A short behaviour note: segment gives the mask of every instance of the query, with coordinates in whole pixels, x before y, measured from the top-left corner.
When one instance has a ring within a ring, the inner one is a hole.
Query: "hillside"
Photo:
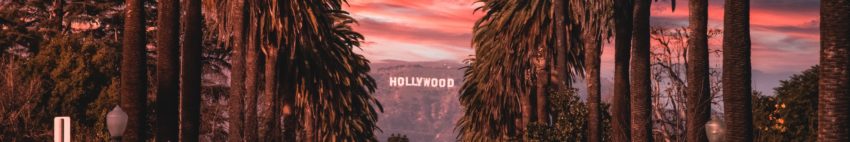
[[[407,135],[412,141],[455,141],[454,124],[461,115],[461,109],[457,99],[458,90],[462,84],[463,72],[460,68],[464,65],[450,61],[436,62],[417,62],[385,61],[372,64],[372,70],[371,74],[376,80],[378,87],[375,95],[384,107],[384,113],[380,113],[378,124],[384,133],[378,133],[378,139],[384,142],[391,133],[399,133]],[[422,80],[435,81],[439,84],[440,80],[448,81],[453,80],[453,84],[446,83],[442,85],[427,85],[422,81],[417,81],[417,79]],[[391,78],[401,82],[390,82]]]

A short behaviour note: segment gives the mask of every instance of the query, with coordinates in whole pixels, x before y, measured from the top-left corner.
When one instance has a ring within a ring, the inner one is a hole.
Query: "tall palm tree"
[[[821,48],[819,84],[818,121],[818,141],[850,141],[850,109],[850,26],[850,14],[850,0],[821,0]]]
[[[613,0],[571,0],[572,9],[576,11],[585,11],[573,13],[571,16],[577,19],[581,19],[580,24],[582,36],[581,37],[584,45],[585,57],[584,61],[586,66],[585,77],[587,85],[588,125],[588,141],[593,142],[597,142],[602,141],[602,117],[600,71],[602,39],[607,37],[610,23],[613,18]]]
[[[128,141],[146,141],[147,137],[146,133],[147,117],[146,113],[147,89],[146,53],[145,46],[147,42],[145,33],[145,24],[144,1],[140,0],[126,0],[124,32],[121,67],[121,74],[120,105],[127,112],[128,118],[128,123],[125,130],[123,140]]]
[[[249,30],[249,41],[258,43],[266,56],[266,88],[275,90],[267,90],[275,99],[273,105],[280,104],[272,107],[272,113],[283,113],[284,120],[300,120],[292,122],[312,122],[303,124],[293,123],[285,123],[283,132],[285,137],[277,136],[282,132],[272,132],[269,137],[291,142],[295,136],[304,141],[328,141],[332,140],[353,141],[375,140],[373,130],[376,129],[377,113],[375,107],[380,109],[380,105],[370,94],[374,91],[375,85],[374,80],[366,74],[369,70],[367,61],[363,56],[353,53],[353,48],[358,47],[363,37],[359,33],[353,32],[348,24],[355,22],[341,7],[345,0],[331,0],[309,1],[302,0],[288,1],[268,0],[264,1],[252,1],[249,12],[251,25],[258,25]],[[278,124],[272,124],[271,129],[279,129]],[[274,123],[281,118],[273,115]]]
[[[686,127],[686,137],[688,141],[697,142],[704,142],[708,141],[704,127],[710,116],[711,109],[710,84],[708,69],[709,64],[708,51],[707,29],[708,9],[708,0],[690,0],[689,5],[689,13],[690,11],[689,21],[691,30],[688,49],[687,80],[688,85],[687,90],[687,96]]]
[[[272,110],[274,122],[284,119],[284,125],[271,124],[270,129],[279,129],[265,136],[271,140],[286,141],[294,141],[298,138],[303,141],[329,141],[333,140],[346,141],[375,141],[373,130],[377,129],[377,111],[383,109],[372,95],[376,85],[374,80],[367,73],[370,69],[364,56],[353,53],[354,48],[360,46],[363,36],[353,31],[349,25],[356,22],[341,8],[346,0],[294,0],[290,1],[268,0],[246,2],[240,1],[230,6],[240,10],[229,10],[238,14],[226,14],[231,16],[222,17],[228,10],[210,10],[211,15],[218,15],[217,30],[219,34],[239,33],[240,37],[226,38],[222,41],[242,46],[239,51],[234,50],[234,62],[239,59],[242,64],[238,69],[235,63],[233,71],[245,68],[244,61],[244,46],[256,46],[266,54],[271,66],[266,71],[274,74],[265,77],[269,82],[264,83],[267,89],[276,87],[277,91],[266,91],[274,96]],[[241,141],[241,131],[236,131],[230,141]],[[246,21],[251,23],[236,22],[244,26],[235,26],[229,22],[220,21]],[[220,1],[213,1],[209,3],[224,3]],[[311,123],[300,123],[311,120]],[[237,121],[238,126],[243,121]],[[233,75],[234,79],[240,79]],[[210,6],[215,8],[220,6]]]
[[[633,46],[631,50],[630,89],[631,96],[630,100],[631,110],[631,140],[637,142],[648,142],[653,141],[652,136],[651,101],[650,54],[650,40],[649,25],[651,0],[635,0],[633,36]]]
[[[186,7],[182,9],[186,15],[183,17],[184,21],[183,29],[184,33],[183,47],[180,53],[182,57],[181,72],[181,89],[182,101],[181,106],[182,110],[181,136],[181,140],[189,142],[197,142],[199,137],[201,97],[201,74],[202,64],[201,60],[202,56],[202,30],[200,25],[204,25],[201,21],[202,16],[201,11],[201,0],[186,0]]]
[[[557,41],[554,46],[555,46],[552,52],[554,52],[548,65],[550,66],[550,75],[551,75],[549,79],[552,90],[549,91],[559,90],[566,87],[571,85],[567,80],[568,69],[564,67],[567,65],[563,63],[567,61],[567,56],[563,56],[568,52],[566,46],[570,43],[564,39],[566,39],[566,26],[555,26],[555,37]],[[553,16],[556,17],[555,25],[565,25],[566,22],[564,16],[568,11],[567,2],[563,1],[553,1],[553,7],[554,11]],[[548,101],[548,98],[544,99]]]
[[[599,41],[600,37],[595,36],[586,34],[585,37],[585,42],[588,42],[585,47],[586,57],[585,61],[587,72],[586,70],[587,87],[588,95],[587,93],[588,116],[588,141],[593,142],[600,142],[602,137],[601,110],[601,105],[600,74],[600,67],[601,43],[595,43],[592,41]]]
[[[749,30],[749,0],[725,0],[724,16],[723,53],[722,89],[725,120],[727,128],[726,141],[753,141],[753,115],[751,97],[752,92],[751,81],[752,75],[751,71],[750,50],[751,44]]]
[[[156,116],[157,122],[155,132],[157,141],[177,141],[179,136],[178,130],[179,126],[179,74],[180,70],[179,57],[179,37],[180,21],[179,0],[158,0],[157,31],[157,61],[156,75],[157,79]]]
[[[219,34],[226,33],[232,33],[227,40],[232,47],[231,60],[231,77],[229,102],[230,124],[230,129],[228,133],[228,141],[243,141],[244,128],[245,118],[244,113],[245,107],[244,103],[245,85],[245,45],[246,34],[245,29],[247,20],[246,13],[247,9],[246,0],[235,0],[231,1],[225,1],[221,3],[230,3],[226,10],[220,10],[219,12],[227,14],[220,14],[225,16],[220,16],[226,18],[221,18],[220,25],[228,25],[218,27],[220,31]],[[227,36],[219,36],[222,37],[229,37]]]
[[[272,126],[267,133],[269,139],[281,139],[280,133],[283,132],[279,126],[279,120],[276,118],[280,118],[280,110],[283,104],[281,95],[293,95],[291,94],[279,94],[278,89],[279,63],[278,65],[279,57],[279,49],[284,47],[279,47],[267,45],[263,45],[261,49],[265,58],[265,77],[266,79],[264,83],[264,96],[270,100],[266,101],[271,104],[271,108],[272,118],[267,120],[266,124],[270,124]],[[253,33],[256,28],[255,28],[251,28]],[[250,46],[256,48],[255,44]],[[286,114],[287,118],[290,116]]]
[[[630,118],[630,113],[629,109],[630,105],[629,96],[630,92],[629,79],[629,62],[630,58],[629,49],[631,48],[633,15],[632,14],[634,9],[633,0],[615,0],[615,58],[614,93],[611,102],[611,112],[612,120],[610,121],[612,129],[612,141],[630,141],[630,126],[629,122]]]
[[[555,66],[557,74],[562,75],[560,79],[569,79],[573,70],[579,72],[583,67],[583,62],[576,62],[583,60],[582,49],[574,47],[566,42],[558,43],[560,36],[563,40],[576,41],[581,34],[573,31],[575,20],[565,18],[569,13],[558,13],[565,11],[569,12],[573,10],[558,10],[558,6],[565,6],[550,0],[497,0],[495,1],[478,1],[485,4],[477,9],[487,13],[476,24],[474,28],[473,46],[476,53],[466,70],[466,80],[461,90],[460,102],[465,108],[465,114],[459,121],[456,129],[460,132],[457,138],[463,141],[513,140],[521,136],[526,126],[532,121],[546,121],[546,114],[532,111],[534,107],[541,108],[541,104],[534,104],[539,99],[545,99],[546,87],[540,87],[542,83],[548,83],[550,79],[545,67],[555,56],[557,62]],[[562,28],[566,30],[561,35],[557,31]],[[567,49],[555,52],[557,48]],[[556,55],[552,53],[562,53],[565,55]]]

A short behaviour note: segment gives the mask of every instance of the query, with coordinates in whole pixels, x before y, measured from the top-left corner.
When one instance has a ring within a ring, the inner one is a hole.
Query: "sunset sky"
[[[474,22],[484,13],[472,11],[481,4],[471,0],[349,0],[350,6],[346,8],[361,23],[354,29],[365,35],[367,42],[360,52],[375,63],[383,60],[426,61],[448,60],[460,62],[474,53],[470,43]],[[773,94],[772,88],[779,85],[779,81],[808,68],[818,62],[819,44],[819,0],[751,0],[751,23],[753,74],[754,88],[768,94]],[[653,25],[661,25],[669,27],[687,26],[688,13],[687,0],[678,0],[675,12],[671,10],[670,0],[662,0],[653,4],[651,21]],[[724,0],[709,0],[709,28],[722,29],[723,7]],[[613,48],[609,45],[603,48],[602,79],[610,79],[613,75]],[[711,67],[720,67],[721,59],[716,56],[711,56]],[[717,38],[710,46],[720,47],[721,38]]]

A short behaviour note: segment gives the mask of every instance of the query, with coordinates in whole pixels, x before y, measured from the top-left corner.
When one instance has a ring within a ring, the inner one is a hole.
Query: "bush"
[[[587,122],[588,114],[587,107],[583,101],[579,98],[575,89],[569,90],[569,91],[553,93],[549,95],[549,102],[551,106],[551,111],[553,118],[554,125],[550,126],[539,124],[532,124],[528,126],[528,131],[526,135],[526,139],[533,141],[555,142],[556,141],[587,141]],[[610,123],[611,117],[609,111],[608,113],[609,104],[602,102],[602,124],[603,134],[602,132],[603,141],[610,141],[611,137],[610,132],[611,128]]]

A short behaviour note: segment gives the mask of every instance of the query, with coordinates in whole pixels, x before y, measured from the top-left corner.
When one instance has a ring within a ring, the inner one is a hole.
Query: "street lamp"
[[[128,116],[127,115],[119,106],[117,106],[107,114],[106,123],[107,121],[107,127],[109,132],[111,136],[110,141],[115,142],[120,142],[124,132],[126,128]]]
[[[709,142],[723,142],[724,140],[725,130],[723,121],[719,119],[720,118],[716,116],[712,116],[710,121],[708,121],[705,125],[706,132],[709,140]]]

